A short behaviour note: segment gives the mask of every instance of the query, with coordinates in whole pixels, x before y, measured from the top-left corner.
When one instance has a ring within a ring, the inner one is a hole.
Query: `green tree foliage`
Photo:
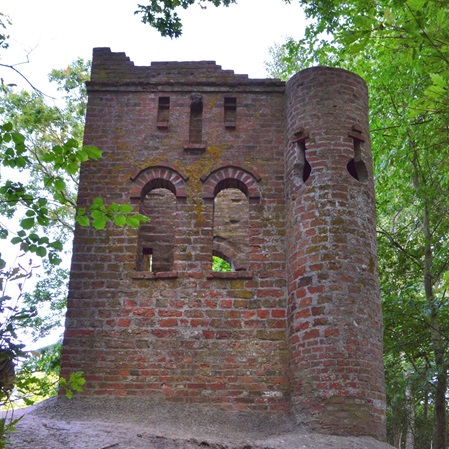
[[[287,77],[299,69],[315,64],[335,65],[357,72],[368,82],[371,99],[371,124],[377,198],[380,268],[385,326],[385,357],[388,398],[388,426],[390,442],[400,445],[401,434],[404,445],[405,434],[414,439],[415,447],[426,448],[432,446],[442,449],[447,447],[447,414],[446,407],[449,329],[449,304],[447,297],[449,258],[449,147],[449,21],[449,6],[446,2],[421,0],[368,2],[357,0],[343,2],[321,1],[301,1],[310,20],[303,39],[297,42],[289,38],[285,45],[273,49],[274,61],[267,65],[274,75]]]
[[[232,268],[230,264],[225,260],[217,256],[213,256],[212,259],[212,271],[221,272],[228,272],[232,271]]]
[[[55,360],[59,357],[58,347],[41,351],[31,359],[22,340],[25,330],[35,338],[44,336],[61,323],[65,302],[67,271],[58,267],[65,244],[70,242],[75,223],[101,230],[108,225],[136,227],[147,218],[135,213],[131,205],[114,203],[106,205],[101,198],[96,198],[89,207],[76,209],[77,182],[80,162],[101,158],[101,150],[92,146],[81,146],[87,95],[83,84],[89,77],[90,63],[79,59],[63,70],[53,70],[49,77],[64,94],[62,105],[49,104],[38,91],[16,91],[3,83],[0,87],[0,132],[0,159],[2,167],[0,182],[0,238],[10,243],[1,245],[7,251],[0,255],[0,312],[3,316],[0,325],[0,406],[18,398],[25,405],[56,391],[59,372],[59,367]],[[59,387],[66,390],[68,396],[81,389],[84,381],[81,373],[73,373],[69,379],[59,380]],[[0,419],[0,448],[4,443],[6,432],[14,426],[16,420]],[[44,273],[31,291],[25,285],[39,267]],[[13,251],[19,253],[17,260],[12,257]],[[12,250],[15,244],[18,251]]]
[[[149,3],[144,5],[138,4],[138,10],[134,13],[142,16],[142,22],[150,25],[158,30],[162,36],[167,36],[171,38],[177,38],[181,36],[182,32],[182,24],[178,13],[179,9],[185,9],[197,3],[201,8],[205,9],[209,4],[215,6],[228,6],[233,3],[236,3],[236,0],[149,0]]]

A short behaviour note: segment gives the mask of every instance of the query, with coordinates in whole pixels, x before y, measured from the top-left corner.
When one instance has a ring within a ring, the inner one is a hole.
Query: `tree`
[[[15,383],[18,397],[28,405],[37,391],[41,396],[56,391],[58,368],[58,350],[42,350],[39,359],[30,359],[19,331],[26,330],[38,338],[60,323],[65,302],[65,282],[68,271],[58,268],[65,245],[69,243],[76,222],[82,226],[93,226],[100,231],[108,225],[136,227],[147,218],[135,213],[131,205],[113,203],[106,206],[101,198],[96,198],[88,208],[76,208],[77,182],[80,162],[101,157],[101,150],[92,146],[81,146],[86,100],[84,81],[88,79],[90,63],[79,59],[63,70],[53,70],[49,76],[65,94],[63,106],[48,105],[39,91],[17,91],[3,83],[0,87],[0,145],[0,157],[2,168],[0,183],[0,237],[21,248],[19,258],[14,260],[6,253],[0,254],[0,311],[4,314],[0,329],[0,406],[8,402]],[[73,390],[80,390],[84,381],[81,373],[72,373],[69,379],[59,379],[59,384],[70,396]],[[46,275],[35,286],[34,291],[26,291],[25,281],[33,276],[38,264],[43,266]],[[0,448],[5,444],[5,433],[15,425],[16,420],[4,418],[0,420]],[[49,303],[45,316],[38,315],[42,303]],[[6,46],[6,37],[0,35],[0,46]],[[33,375],[36,369],[48,375],[43,377]],[[21,369],[14,373],[18,363]]]
[[[209,3],[217,7],[219,5],[228,6],[233,3],[236,3],[236,0],[153,0],[149,0],[149,4],[145,5],[139,4],[138,9],[135,14],[142,14],[142,22],[148,24],[158,30],[162,36],[167,36],[171,38],[175,37],[176,38],[180,37],[182,33],[182,25],[181,20],[177,12],[180,8],[185,9],[197,3],[204,9],[205,9]]]
[[[359,73],[369,84],[371,99],[371,122],[377,198],[380,268],[384,304],[386,365],[390,407],[401,397],[404,405],[407,390],[414,405],[416,445],[429,448],[430,441],[416,435],[416,427],[421,419],[429,419],[429,406],[434,407],[436,448],[442,449],[447,447],[447,423],[446,400],[448,372],[448,344],[449,338],[447,296],[449,260],[448,142],[449,84],[449,25],[446,19],[449,9],[445,2],[419,0],[390,2],[384,1],[369,2],[353,0],[346,2],[320,1],[301,2],[309,18],[313,20],[307,28],[304,39],[297,42],[290,39],[284,46],[274,49],[275,61],[268,66],[277,75],[288,76],[300,68],[313,64],[337,65]],[[400,431],[407,433],[407,422]]]

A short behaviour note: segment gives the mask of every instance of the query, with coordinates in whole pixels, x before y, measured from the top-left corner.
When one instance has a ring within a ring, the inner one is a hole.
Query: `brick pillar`
[[[382,351],[382,327],[376,252],[375,207],[368,119],[368,98],[366,85],[360,77],[344,70],[325,67],[315,67],[297,73],[287,84],[287,152],[286,156],[287,192],[288,326],[291,355],[290,363],[292,408],[297,420],[318,431],[348,435],[370,435],[381,440],[385,438],[385,402]]]

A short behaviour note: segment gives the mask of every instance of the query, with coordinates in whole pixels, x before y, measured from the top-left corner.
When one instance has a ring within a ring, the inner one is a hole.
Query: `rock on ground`
[[[341,437],[311,433],[297,426],[286,416],[269,417],[264,414],[218,410],[214,408],[179,404],[168,404],[145,398],[94,398],[78,397],[71,400],[63,398],[51,398],[33,407],[15,412],[15,418],[23,413],[23,417],[17,425],[16,431],[11,434],[7,449],[211,449],[392,449],[392,447],[368,437]]]

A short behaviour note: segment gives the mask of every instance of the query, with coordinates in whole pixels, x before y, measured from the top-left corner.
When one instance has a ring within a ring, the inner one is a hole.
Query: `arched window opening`
[[[140,207],[140,213],[149,217],[150,221],[140,225],[138,237],[138,245],[136,267],[138,271],[150,271],[154,272],[171,271],[173,266],[174,256],[174,243],[176,216],[176,198],[172,191],[163,185],[162,180],[152,180],[153,186],[159,188],[144,189]]]
[[[226,261],[233,270],[238,271],[247,269],[247,264],[249,240],[249,206],[248,199],[240,188],[230,188],[226,187],[220,190],[219,185],[217,185],[218,194],[216,196],[214,202],[214,211],[213,224],[214,228],[213,237],[213,256],[218,257]],[[222,185],[233,185],[232,180],[225,180]]]

